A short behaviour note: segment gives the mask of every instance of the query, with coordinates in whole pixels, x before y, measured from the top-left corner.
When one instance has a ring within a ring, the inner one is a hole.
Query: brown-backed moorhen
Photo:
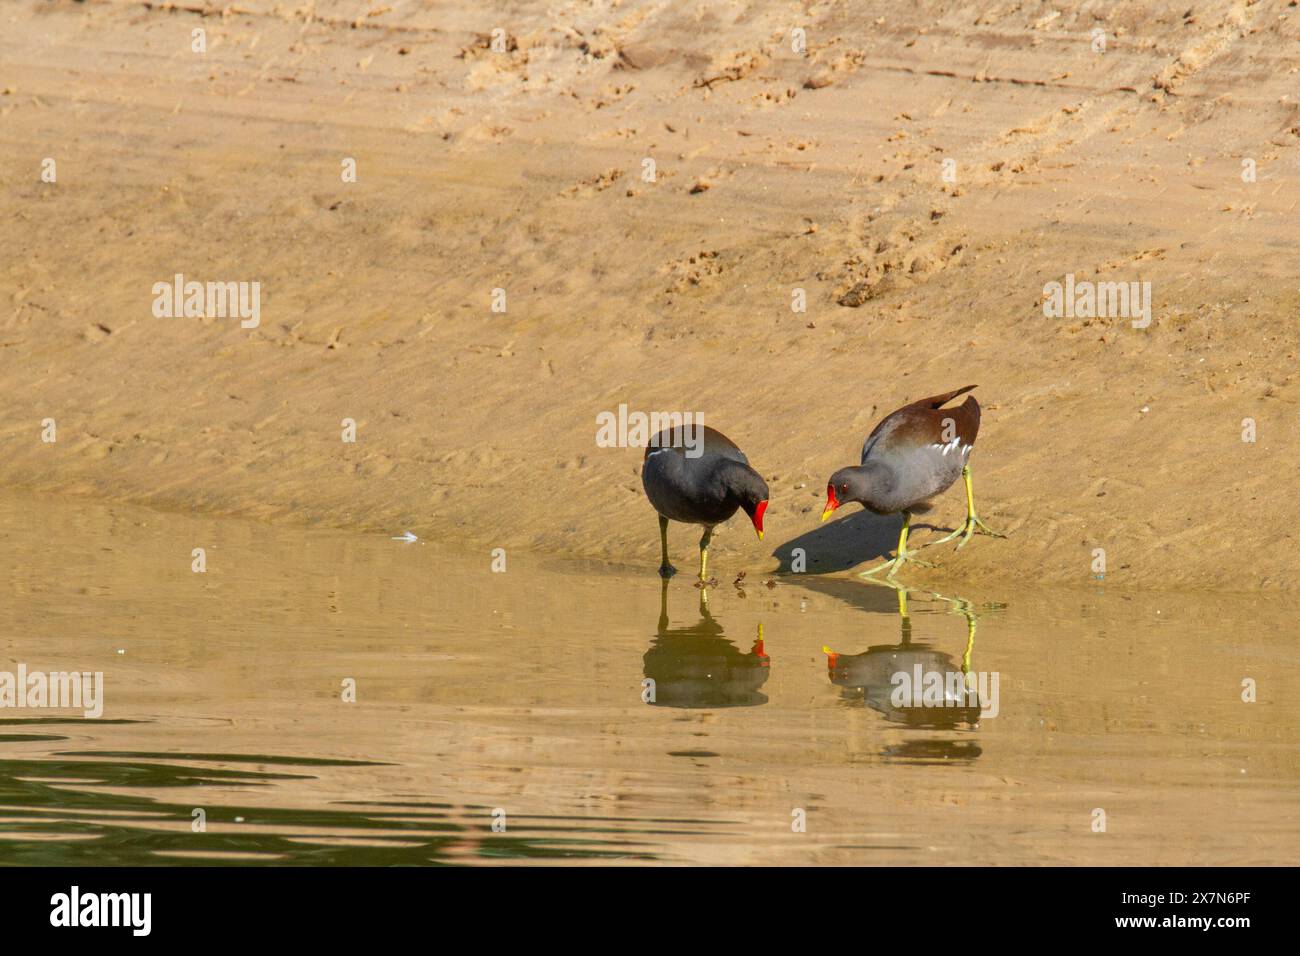
[[[768,489],[764,480],[749,464],[746,457],[735,444],[715,429],[701,425],[702,443],[688,452],[681,428],[666,429],[654,437],[646,449],[642,477],[647,498],[659,514],[662,561],[659,573],[666,578],[676,572],[668,558],[667,529],[670,520],[705,526],[700,546],[700,581],[706,581],[708,548],[715,526],[727,520],[740,508],[750,517],[760,540],[763,535],[763,517],[767,507]]]
[[[912,510],[951,486],[960,475],[965,481],[968,511],[964,525],[934,544],[960,536],[959,549],[977,532],[1004,537],[991,529],[976,515],[968,461],[980,424],[980,406],[972,395],[956,408],[942,408],[946,403],[976,387],[972,385],[914,402],[889,414],[873,429],[863,446],[860,465],[842,468],[832,475],[827,486],[827,503],[821,519],[825,520],[842,504],[853,501],[880,515],[902,512],[904,519],[895,558],[861,573],[866,577],[889,567],[888,578],[892,578],[905,561],[926,565],[906,549]]]

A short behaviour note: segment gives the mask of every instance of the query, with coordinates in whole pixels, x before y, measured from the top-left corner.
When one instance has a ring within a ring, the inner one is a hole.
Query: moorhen
[[[977,532],[1005,538],[990,528],[976,515],[968,460],[980,426],[980,406],[972,395],[955,408],[942,408],[947,402],[977,387],[973,385],[913,402],[887,415],[871,432],[862,448],[861,465],[842,468],[832,475],[827,486],[827,502],[822,517],[823,522],[842,504],[855,500],[877,514],[902,513],[904,517],[896,557],[862,573],[866,577],[888,567],[890,579],[906,561],[922,564],[906,546],[910,527],[911,511],[952,485],[960,474],[965,482],[968,511],[964,525],[934,544],[962,536],[958,550]]]
[[[666,578],[676,572],[668,558],[667,529],[670,520],[705,526],[700,545],[700,581],[706,581],[708,548],[715,526],[727,520],[740,508],[749,516],[760,539],[763,535],[763,520],[769,492],[766,483],[735,444],[715,429],[702,425],[702,442],[691,441],[691,448],[686,445],[682,428],[666,429],[651,439],[644,457],[642,480],[647,497],[659,515],[662,560],[659,573]]]

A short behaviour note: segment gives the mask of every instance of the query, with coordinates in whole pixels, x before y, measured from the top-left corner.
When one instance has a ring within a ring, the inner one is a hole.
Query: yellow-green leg
[[[676,569],[672,567],[669,560],[668,551],[667,534],[669,519],[661,515],[659,518],[659,522],[661,542],[661,565],[659,569],[660,576],[666,579],[676,573]]]
[[[995,531],[988,527],[977,515],[973,499],[973,493],[970,466],[963,466],[962,472],[966,493],[968,509],[966,520],[962,526],[951,533],[929,544],[941,544],[960,536],[962,540],[958,543],[956,550],[960,550],[970,539],[976,533],[981,533],[996,537],[1004,538],[1006,535]]]
[[[707,571],[708,549],[713,533],[713,527],[706,527],[706,528],[700,540],[700,569],[699,578],[701,582],[707,581]]]
[[[892,559],[863,572],[859,576],[865,577],[874,575],[880,571],[889,568],[887,578],[893,578],[901,566],[906,562],[932,567],[933,565],[913,557],[916,551],[908,551],[906,546],[909,534],[911,516],[910,512],[904,511],[904,519],[900,534],[896,556]]]

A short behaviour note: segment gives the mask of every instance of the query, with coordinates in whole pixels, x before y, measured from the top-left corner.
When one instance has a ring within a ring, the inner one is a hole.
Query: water
[[[309,864],[676,863],[983,864],[987,863],[1294,864],[1300,854],[1300,708],[1293,604],[1287,596],[1114,593],[1103,586],[1069,592],[907,594],[852,579],[749,573],[738,588],[722,553],[711,568],[725,583],[702,599],[685,574],[664,585],[650,567],[612,567],[509,554],[505,574],[491,571],[491,556],[340,532],[308,531],[47,498],[0,499],[0,671],[103,671],[104,716],[90,720],[74,710],[0,709],[0,862],[11,864]],[[985,675],[983,703],[996,690],[997,716],[980,713],[978,696],[936,708],[891,700],[890,676],[920,672]],[[193,548],[206,548],[207,573],[192,572]],[[1242,702],[1244,679],[1256,684],[1257,702]]]

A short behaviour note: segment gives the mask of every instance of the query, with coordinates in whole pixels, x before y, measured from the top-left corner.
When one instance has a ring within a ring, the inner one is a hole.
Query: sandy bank
[[[388,3],[357,21],[354,4],[316,2],[313,15],[254,0],[219,16],[137,3],[10,4],[0,16],[0,157],[5,174],[0,250],[0,479],[13,486],[289,521],[418,534],[468,544],[657,562],[656,522],[639,489],[639,451],[596,447],[596,414],[619,407],[695,410],[742,445],[773,487],[764,544],[741,521],[718,537],[716,571],[776,567],[772,553],[815,530],[826,475],[852,460],[880,414],[923,395],[977,381],[986,416],[973,463],[984,518],[1013,537],[974,542],[935,573],[972,580],[1089,582],[1094,548],[1107,551],[1107,582],[1144,586],[1293,587],[1300,585],[1300,498],[1294,488],[1300,111],[1295,60],[1300,11],[1281,2],[1199,4],[1190,18],[1164,4],[1127,5],[1106,15],[1086,4],[1027,5],[1011,14],[990,3],[854,4],[558,3],[547,16],[502,6]],[[152,286],[179,273],[194,279],[261,283],[260,321],[154,317]],[[1043,287],[1070,274],[1083,281],[1151,282],[1151,319],[1045,317]],[[826,565],[866,559],[893,542],[897,520],[856,518],[804,539]],[[927,519],[949,528],[963,507],[954,488]],[[677,528],[672,545],[686,559],[696,535]],[[42,442],[42,420],[56,420],[57,442]],[[41,182],[44,159],[56,160],[57,182]],[[344,418],[356,421],[357,442],[341,441]],[[192,52],[193,29],[205,30],[206,53]],[[793,28],[806,31],[806,52],[792,50]]]

